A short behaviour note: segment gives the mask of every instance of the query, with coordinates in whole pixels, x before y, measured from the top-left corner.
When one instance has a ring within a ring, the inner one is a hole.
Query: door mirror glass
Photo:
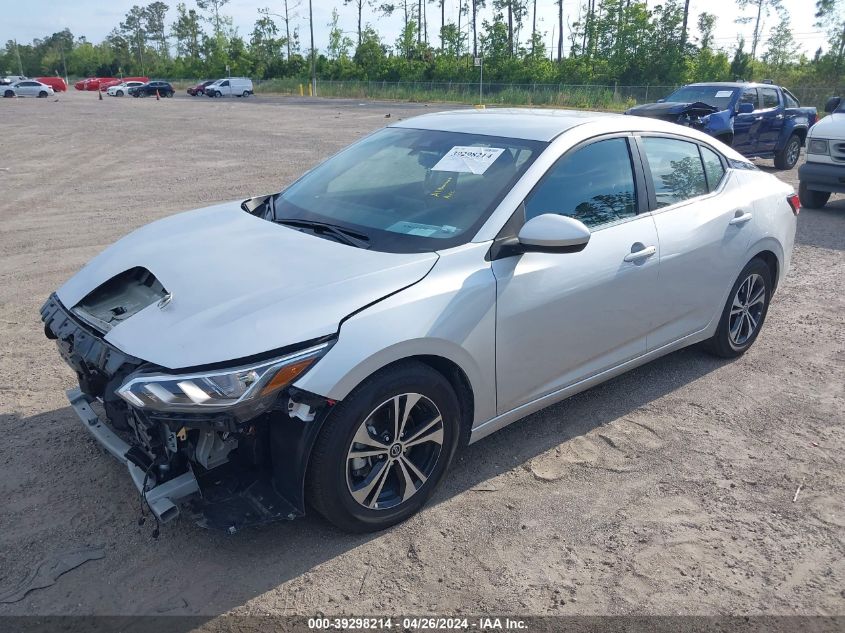
[[[753,103],[744,102],[739,104],[738,111],[741,114],[748,114],[753,112],[755,108]]]
[[[833,113],[841,103],[841,97],[835,96],[828,99],[823,110],[828,113]]]
[[[518,240],[524,251],[557,252],[576,252],[582,250],[587,244],[590,238],[590,231],[585,224],[574,218],[554,213],[544,213],[529,220],[523,225],[518,235]]]

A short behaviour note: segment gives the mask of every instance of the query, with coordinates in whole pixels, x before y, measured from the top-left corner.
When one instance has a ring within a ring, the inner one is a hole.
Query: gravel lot
[[[48,295],[101,249],[136,227],[181,210],[277,190],[320,159],[386,122],[443,106],[288,98],[242,100],[97,98],[93,93],[73,93],[46,100],[0,100],[0,430],[0,593],[21,581],[40,561],[79,547],[102,546],[106,557],[85,564],[16,603],[0,605],[0,614],[351,614],[503,614],[845,614],[845,485],[843,415],[845,408],[845,198],[838,196],[823,210],[802,210],[791,272],[776,294],[764,331],[750,352],[735,362],[717,360],[696,349],[683,350],[534,415],[469,448],[460,457],[429,508],[406,523],[379,535],[349,536],[312,517],[228,536],[203,530],[182,519],[153,541],[150,525],[138,526],[139,501],[125,469],[96,447],[65,402],[75,379],[43,334],[37,310]],[[797,187],[796,172],[777,174]]]

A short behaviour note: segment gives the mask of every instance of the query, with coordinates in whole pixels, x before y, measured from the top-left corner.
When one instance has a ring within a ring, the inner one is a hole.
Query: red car
[[[54,92],[63,92],[67,90],[67,85],[64,80],[59,77],[51,76],[47,77],[36,77],[35,80],[46,85],[51,86],[54,90]]]
[[[75,83],[74,85],[75,89],[82,91],[95,91],[99,89],[100,83],[102,81],[107,81],[114,78],[110,78],[90,77]]]
[[[197,84],[194,86],[187,89],[187,93],[192,96],[203,96],[205,93],[205,88],[209,85],[215,81],[209,80]]]
[[[115,78],[101,78],[98,87],[101,92],[105,92],[109,87],[113,86],[118,85],[124,81],[123,79]]]

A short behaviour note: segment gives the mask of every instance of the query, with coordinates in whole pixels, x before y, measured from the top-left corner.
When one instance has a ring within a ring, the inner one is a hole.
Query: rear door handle
[[[737,211],[735,217],[730,220],[729,225],[743,225],[752,219],[752,214],[748,212]]]
[[[657,250],[656,246],[649,246],[628,254],[622,259],[626,262],[635,262],[651,257],[656,254]]]

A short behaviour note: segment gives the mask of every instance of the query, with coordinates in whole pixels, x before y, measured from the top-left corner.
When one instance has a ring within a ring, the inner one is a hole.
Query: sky
[[[83,35],[90,41],[100,41],[118,24],[133,4],[147,4],[145,0],[0,0],[0,44],[12,39],[24,43],[68,27],[75,36]],[[737,24],[735,20],[743,15],[753,16],[751,9],[741,13],[734,0],[690,0],[692,38],[697,36],[696,19],[703,10],[718,15],[715,37],[717,47],[732,48],[740,34],[745,37],[749,50],[753,24]],[[827,39],[823,31],[814,25],[814,0],[783,0],[783,5],[789,12],[793,33],[803,52],[811,57],[819,46],[827,48]],[[344,7],[341,0],[313,0],[316,47],[322,50],[327,44],[332,8],[338,7],[341,27],[354,39],[356,26],[356,12],[353,4]],[[282,13],[282,0],[231,0],[222,11],[232,17],[239,34],[247,38],[257,17],[257,8],[269,7],[271,12]],[[555,0],[537,0],[538,30],[544,33],[548,47],[556,36],[557,10]],[[393,44],[398,37],[402,20],[398,13],[391,18],[378,17],[370,10],[365,12],[364,21],[376,25],[385,43]],[[300,40],[305,49],[308,45],[308,0],[288,0],[291,6],[300,2],[296,12],[299,16]],[[435,42],[440,19],[439,7],[433,2],[427,7],[430,41]],[[565,26],[577,20],[582,0],[563,0]],[[456,21],[458,0],[446,0],[446,20]],[[779,18],[774,13],[765,19],[761,48],[770,29],[777,24]],[[175,19],[177,0],[164,0],[171,7],[167,22]],[[530,17],[522,39],[527,39],[530,29]],[[491,10],[484,10],[481,18],[490,18]],[[649,7],[659,4],[661,0],[648,0]],[[191,8],[195,0],[182,0]]]

